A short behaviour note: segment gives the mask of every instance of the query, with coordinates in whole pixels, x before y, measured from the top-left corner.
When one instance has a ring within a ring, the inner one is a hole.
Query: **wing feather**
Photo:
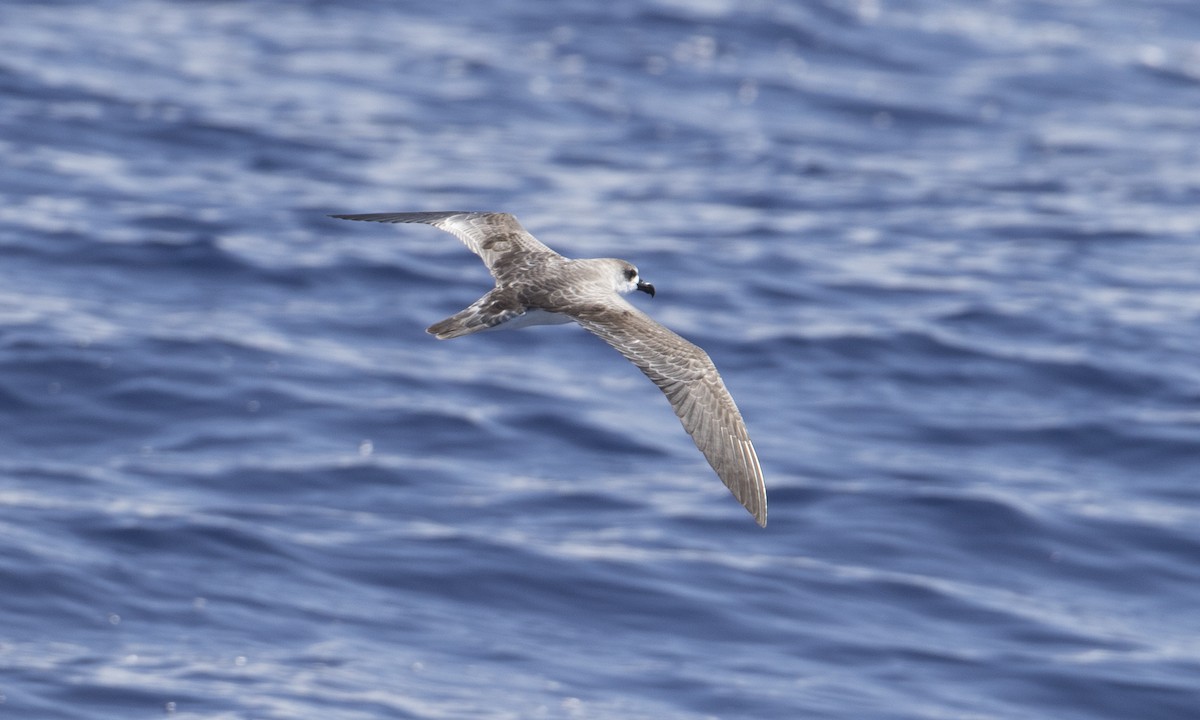
[[[529,254],[540,256],[557,254],[526,231],[512,214],[497,213],[455,211],[435,212],[379,213],[336,215],[330,216],[339,219],[393,223],[420,223],[430,225],[455,235],[473,252],[481,258],[493,276],[498,279],[505,275],[515,266],[527,267],[532,261],[542,262],[540,258],[536,259]]]
[[[704,351],[658,323],[621,299],[620,303],[585,307],[572,314],[583,327],[601,338],[632,362],[663,391],[684,427],[720,478],[739,502],[754,516],[759,525],[766,526],[767,512],[765,485],[760,465],[741,414],[711,360]]]

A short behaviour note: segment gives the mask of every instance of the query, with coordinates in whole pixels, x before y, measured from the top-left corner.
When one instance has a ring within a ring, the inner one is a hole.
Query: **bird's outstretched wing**
[[[615,302],[586,306],[571,314],[578,323],[604,340],[631,361],[663,391],[684,427],[720,478],[740,503],[752,514],[759,525],[766,526],[767,510],[765,486],[761,468],[740,412],[708,355],[700,348],[684,339],[618,297]]]
[[[540,256],[557,254],[526,231],[513,215],[504,213],[445,211],[438,212],[382,213],[331,215],[339,219],[395,223],[421,223],[431,225],[455,235],[473,252],[479,256],[495,278],[499,279],[535,260],[540,261]]]

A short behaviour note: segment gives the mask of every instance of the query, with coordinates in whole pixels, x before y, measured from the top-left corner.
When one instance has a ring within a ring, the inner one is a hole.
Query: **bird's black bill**
[[[655,295],[655,289],[653,285],[649,283],[643,281],[639,281],[636,287],[637,290],[644,292],[648,294],[652,297],[656,296]]]

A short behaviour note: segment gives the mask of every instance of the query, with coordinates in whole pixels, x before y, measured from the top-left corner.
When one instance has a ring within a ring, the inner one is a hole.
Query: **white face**
[[[637,268],[630,263],[624,260],[609,258],[602,259],[588,259],[576,261],[596,268],[597,272],[592,277],[592,282],[606,284],[610,282],[612,290],[621,294],[625,294],[638,290],[653,295],[654,291],[653,286],[642,281]]]
[[[636,290],[647,293],[653,297],[655,293],[654,286],[641,280],[637,267],[623,260],[613,260],[616,272],[614,279],[614,286],[617,292],[624,294]]]
[[[618,287],[619,292],[624,293],[630,293],[637,289],[640,279],[638,271],[636,267],[628,263],[622,262],[620,270],[620,279]]]

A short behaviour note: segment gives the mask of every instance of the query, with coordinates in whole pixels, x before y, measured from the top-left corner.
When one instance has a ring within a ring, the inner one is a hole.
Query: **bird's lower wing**
[[[620,305],[608,304],[585,308],[572,314],[578,323],[604,340],[631,361],[663,391],[684,427],[720,478],[736,498],[755,518],[759,525],[765,526],[767,515],[765,484],[759,462],[739,410],[710,359],[704,351],[658,323],[621,299]]]

